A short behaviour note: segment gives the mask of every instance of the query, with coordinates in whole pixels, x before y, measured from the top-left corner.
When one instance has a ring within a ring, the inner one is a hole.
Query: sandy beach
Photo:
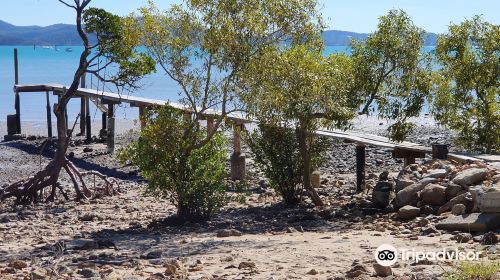
[[[294,208],[286,208],[280,202],[279,196],[265,185],[261,172],[256,170],[247,147],[248,189],[244,202],[231,202],[211,222],[177,225],[167,218],[175,213],[175,209],[170,202],[143,195],[147,185],[134,166],[121,166],[114,155],[105,154],[106,146],[101,143],[85,144],[76,136],[70,148],[71,160],[81,170],[96,170],[119,181],[119,195],[80,202],[62,201],[46,205],[12,207],[9,201],[0,203],[0,279],[27,279],[40,274],[44,279],[271,279],[383,279],[374,269],[374,250],[381,244],[388,243],[398,248],[414,248],[418,250],[484,250],[484,246],[476,242],[456,243],[456,233],[435,230],[430,234],[425,230],[447,216],[423,215],[413,220],[397,219],[394,212],[364,213],[359,208],[370,196],[366,194],[355,194],[355,169],[354,144],[333,143],[328,156],[328,164],[321,168],[322,183],[318,191],[328,206],[316,208],[307,203]],[[0,186],[33,174],[50,160],[54,146],[39,153],[45,139],[34,137],[27,140],[0,143]],[[393,276],[384,279],[440,279],[458,263],[453,261],[416,263],[413,259],[397,262],[392,269]],[[390,149],[367,147],[367,184],[374,186],[381,171],[387,170],[395,179],[402,168],[402,161],[392,158]],[[424,145],[434,141],[450,141],[449,134],[423,121],[411,139]],[[137,123],[119,120],[117,124],[118,135],[116,140],[118,149],[137,137]],[[383,129],[387,124],[373,118],[357,119],[356,131],[368,131],[375,134],[383,134]],[[26,135],[44,135],[45,127],[42,123],[22,123]],[[63,187],[70,188],[70,178],[62,177]],[[0,129],[6,129],[1,122]]]

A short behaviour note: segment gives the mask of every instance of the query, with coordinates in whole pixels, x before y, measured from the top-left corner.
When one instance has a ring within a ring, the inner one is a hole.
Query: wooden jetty
[[[393,149],[393,158],[404,158],[404,166],[414,163],[416,158],[423,158],[430,153],[434,159],[449,159],[461,162],[488,161],[500,162],[500,155],[470,155],[455,153],[448,153],[446,145],[436,145],[429,147],[409,142],[392,142],[388,138],[369,134],[364,134],[346,131],[326,130],[319,130],[315,133],[320,136],[329,137],[342,140],[356,145],[356,153],[357,187],[359,191],[364,187],[365,173],[365,161],[366,153],[365,149],[366,145]],[[80,133],[90,139],[92,130],[91,125],[89,103],[93,102],[102,112],[102,129],[107,131],[107,144],[108,152],[114,152],[115,124],[115,105],[125,103],[138,108],[140,117],[144,114],[145,108],[153,106],[170,106],[183,111],[187,114],[192,114],[191,109],[181,104],[173,103],[168,101],[121,95],[114,93],[85,88],[85,79],[81,79],[81,87],[77,90],[75,98],[81,98]],[[58,96],[64,93],[67,86],[56,84],[20,85],[18,77],[17,50],[15,50],[15,81],[14,90],[16,115],[8,115],[8,122],[15,123],[15,132],[21,135],[21,104],[20,93],[46,93],[47,120],[48,136],[52,137],[51,107],[49,93]],[[241,149],[241,132],[246,124],[255,122],[240,114],[231,114],[226,117],[233,122],[233,154],[231,158],[231,177],[236,180],[243,180],[245,176],[245,157]],[[205,114],[208,129],[213,126],[213,118],[220,114],[214,110]],[[7,133],[12,134],[12,128]]]

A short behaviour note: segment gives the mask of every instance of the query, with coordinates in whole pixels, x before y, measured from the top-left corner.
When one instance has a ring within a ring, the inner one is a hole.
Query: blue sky
[[[483,15],[486,20],[495,24],[500,24],[500,0],[373,0],[345,0],[341,1],[331,0],[318,0],[323,4],[322,13],[330,29],[344,30],[358,32],[372,32],[376,27],[378,17],[385,14],[389,10],[393,8],[400,8],[409,13],[415,23],[428,31],[440,33],[445,31],[450,22],[459,23],[465,18],[469,18],[476,14]],[[56,0],[3,0],[0,6],[0,19],[16,25],[39,25],[44,26],[57,23],[73,23],[74,19],[70,10],[62,5]],[[104,8],[116,14],[123,15],[130,13],[145,4],[148,0],[93,0],[93,6]],[[173,3],[179,3],[183,0],[154,0],[159,7],[166,9]]]

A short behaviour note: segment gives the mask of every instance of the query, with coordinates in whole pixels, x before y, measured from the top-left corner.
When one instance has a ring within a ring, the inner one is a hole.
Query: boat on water
[[[73,49],[71,48],[66,48],[66,52],[73,52]]]

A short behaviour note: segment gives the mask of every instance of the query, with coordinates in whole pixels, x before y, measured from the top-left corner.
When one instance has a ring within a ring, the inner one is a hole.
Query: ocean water
[[[6,121],[6,115],[15,113],[13,88],[14,82],[14,48],[18,48],[19,70],[19,84],[57,83],[67,85],[71,82],[83,47],[72,46],[73,52],[67,52],[65,47],[61,46],[56,48],[45,48],[29,46],[0,46],[0,121]],[[179,97],[179,88],[176,83],[160,71],[144,78],[140,83],[141,89],[127,94],[143,97],[164,100],[177,101]],[[22,121],[46,121],[46,102],[44,93],[22,93],[21,98],[21,111]],[[129,108],[125,105],[119,105],[116,111],[116,117],[120,119],[138,119],[138,108]],[[68,111],[69,120],[75,119],[79,110],[80,102],[77,98],[69,102]],[[325,55],[333,53],[349,53],[349,47],[345,46],[326,47]],[[92,83],[93,88],[103,90],[103,85],[97,83],[95,79],[87,78],[87,88]],[[91,107],[91,118],[100,119],[101,114],[95,107]],[[56,103],[56,97],[51,95],[51,104]],[[104,88],[108,91],[113,91],[112,88]]]

